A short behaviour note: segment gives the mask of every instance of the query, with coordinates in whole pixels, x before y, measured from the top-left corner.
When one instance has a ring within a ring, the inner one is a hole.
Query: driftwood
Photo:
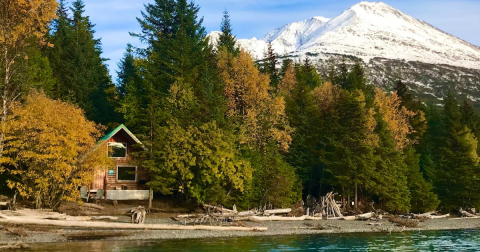
[[[27,209],[21,209],[23,210],[11,211],[2,211],[4,216],[19,217],[31,219],[59,220],[72,221],[79,221],[100,220],[104,219],[115,220],[119,217],[105,216],[70,216],[62,213],[54,212],[50,209],[39,209],[35,210]]]
[[[305,215],[305,220],[313,220],[318,221],[316,220],[321,220],[324,218],[320,217],[306,216]]]
[[[345,218],[343,217],[327,217],[327,220],[342,220]]]
[[[251,211],[252,210],[248,211],[245,211],[239,212],[235,215],[240,217],[251,216],[255,215],[258,213],[255,211]]]
[[[119,217],[107,216],[94,216],[90,218],[92,219],[90,220],[117,220],[118,218]]]
[[[437,212],[432,211],[430,212],[429,212],[421,214],[414,214],[413,217],[416,218],[428,218]]]
[[[372,223],[368,223],[368,225],[373,226],[380,226],[383,224],[378,222],[374,222]]]
[[[268,227],[244,227],[232,226],[228,227],[199,225],[193,226],[159,224],[134,224],[126,223],[104,222],[95,222],[73,221],[53,220],[35,219],[20,217],[12,217],[6,216],[0,213],[0,223],[20,224],[41,225],[65,227],[70,227],[111,229],[141,229],[164,230],[199,230],[222,231],[266,231]]]
[[[187,214],[185,215],[177,215],[176,218],[182,219],[193,218],[197,218],[200,216],[196,214]],[[203,216],[203,215],[204,214],[200,215]]]
[[[414,213],[413,218],[417,219],[421,218],[434,219],[439,219],[446,218],[450,216],[450,214],[440,215],[436,215],[435,216],[436,212],[432,211],[430,212],[429,212],[421,214],[415,214]]]
[[[297,217],[290,217],[272,216],[252,216],[248,218],[250,219],[248,220],[256,222],[259,221],[301,221],[305,220],[305,216]]]
[[[8,202],[0,202],[0,206],[7,206]]]
[[[356,216],[344,216],[339,218],[341,218],[341,220],[343,220],[352,221],[356,219]]]
[[[293,210],[290,208],[286,208],[288,209],[278,209],[266,210],[265,209],[264,214],[271,214],[269,215],[278,214],[287,214],[291,212]]]
[[[474,218],[478,218],[479,216],[476,215],[463,210],[460,210],[460,212],[462,215],[462,217]]]
[[[373,215],[373,212],[368,212],[370,213],[361,214],[356,216],[356,219],[359,220],[368,220],[373,217],[374,213]]]
[[[441,219],[446,218],[450,216],[450,214],[447,214],[443,215],[432,215],[427,218],[431,219]]]
[[[145,207],[141,206],[138,207],[131,210],[131,222],[137,224],[143,224],[145,220],[145,218],[146,212]]]
[[[234,210],[231,210],[227,208],[214,206],[213,205],[203,204],[204,208],[208,210],[212,210],[217,212],[226,213],[232,213],[236,214],[237,212],[235,205],[234,206]]]
[[[330,192],[325,195],[327,196],[322,197],[322,211],[324,215],[328,216],[333,215],[333,217],[343,217],[343,215],[334,198],[335,193],[334,192]]]
[[[11,250],[26,249],[29,249],[30,247],[30,246],[24,243],[20,242],[18,242],[18,243],[6,245],[0,246],[0,250],[4,251],[2,250],[6,249]]]

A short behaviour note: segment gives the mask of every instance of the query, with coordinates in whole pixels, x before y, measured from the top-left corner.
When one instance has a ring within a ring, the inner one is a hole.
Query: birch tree
[[[33,44],[42,45],[48,44],[43,37],[45,36],[50,22],[55,16],[55,12],[57,5],[56,0],[0,0],[0,84],[1,109],[0,120],[0,160],[3,154],[6,124],[11,105],[19,96],[25,84],[24,82],[17,83],[13,81],[13,77],[18,73],[18,64],[14,64],[21,59],[25,59],[27,54],[27,48]]]

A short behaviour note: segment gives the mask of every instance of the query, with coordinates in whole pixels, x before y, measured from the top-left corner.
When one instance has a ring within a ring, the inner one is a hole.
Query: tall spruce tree
[[[222,47],[226,47],[228,52],[232,53],[234,56],[238,56],[240,52],[239,48],[236,44],[236,39],[234,35],[232,33],[232,28],[229,14],[227,10],[223,11],[223,16],[221,24],[221,33],[219,37],[217,42],[217,46],[218,48]]]
[[[277,56],[272,46],[272,42],[269,42],[267,48],[267,49],[264,53],[264,58],[261,66],[262,72],[268,74],[270,77],[270,85],[275,88],[277,87],[280,80],[277,67],[278,61]]]
[[[84,109],[88,118],[97,122],[105,124],[114,121],[115,114],[113,105],[110,99],[115,87],[110,78],[107,67],[105,63],[106,59],[101,57],[102,52],[100,39],[94,39],[94,25],[90,22],[89,17],[84,15],[85,9],[85,3],[81,0],[77,0],[72,3],[70,10],[73,16],[69,16],[65,2],[61,1],[57,11],[58,17],[52,25],[52,33],[49,40],[56,45],[48,53],[49,59],[52,66],[54,77],[58,80],[53,92],[53,97],[74,103]]]
[[[445,98],[443,115],[444,127],[442,131],[443,143],[440,147],[440,162],[435,184],[441,203],[443,210],[450,211],[458,209],[460,207],[476,207],[480,205],[480,193],[477,185],[480,177],[480,173],[479,158],[477,154],[477,140],[475,136],[467,126],[462,124],[461,115],[458,103],[450,92]]]
[[[192,2],[179,1],[158,1],[145,5],[145,11],[139,21],[142,28],[142,34],[131,34],[140,38],[148,46],[144,49],[138,49],[139,56],[135,61],[136,74],[138,78],[128,81],[125,86],[126,94],[121,108],[125,114],[126,124],[138,132],[148,150],[142,154],[142,164],[153,174],[149,185],[154,189],[165,193],[178,192],[186,199],[195,201],[214,200],[228,201],[232,198],[226,195],[240,194],[244,187],[239,185],[245,180],[249,180],[248,165],[237,152],[237,148],[231,148],[235,140],[228,129],[224,130],[225,122],[226,102],[223,89],[224,85],[217,74],[215,55],[206,38],[205,29],[202,24],[203,19],[198,17],[199,7]],[[232,160],[232,165],[218,167],[212,164],[222,162],[221,160]],[[221,179],[227,173],[238,178],[229,177],[231,183]],[[211,153],[209,161],[201,153]],[[122,63],[125,67],[128,57],[128,53]],[[220,149],[220,145],[230,148],[230,153],[226,148]],[[192,159],[179,158],[191,155]],[[208,175],[217,172],[223,175]],[[215,187],[215,192],[207,189]]]

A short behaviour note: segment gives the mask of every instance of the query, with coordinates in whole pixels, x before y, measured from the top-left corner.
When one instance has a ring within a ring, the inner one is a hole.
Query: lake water
[[[480,251],[480,230],[458,230],[456,231],[421,231],[398,233],[377,233],[341,234],[289,236],[254,237],[175,240],[139,241],[104,241],[82,242],[58,243],[34,245],[30,251],[43,252],[71,251],[78,252],[105,252],[110,251],[114,252],[167,251],[196,251],[200,252],[221,251],[325,251]]]

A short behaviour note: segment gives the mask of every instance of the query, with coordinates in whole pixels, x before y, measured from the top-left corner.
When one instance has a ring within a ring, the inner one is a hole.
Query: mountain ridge
[[[255,58],[262,59],[269,42],[277,54],[303,58],[306,55],[318,55],[323,58],[330,54],[350,55],[361,58],[367,63],[373,58],[378,57],[397,60],[416,61],[432,64],[444,64],[475,69],[480,69],[480,47],[471,44],[461,39],[451,35],[423,21],[408,15],[382,2],[367,2],[363,1],[348,9],[336,17],[329,19],[322,17],[314,17],[305,20],[284,25],[271,31],[263,38],[239,39],[238,44],[243,48],[251,52]],[[218,34],[214,32],[209,34],[213,41]]]

